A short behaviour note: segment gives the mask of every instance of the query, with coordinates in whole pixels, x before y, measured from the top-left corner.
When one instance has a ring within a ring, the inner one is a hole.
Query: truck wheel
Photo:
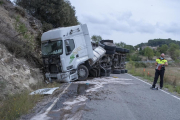
[[[111,73],[112,72],[107,72],[106,76],[109,77]],[[105,76],[105,73],[101,72],[101,76]]]
[[[120,74],[121,72],[121,70],[115,69],[114,71],[113,69],[113,74]]]
[[[110,51],[112,50],[106,50],[106,54],[110,54],[111,55],[115,53],[115,51],[114,50]]]
[[[121,73],[125,73],[125,69],[124,71],[122,68]]]
[[[125,73],[128,73],[128,70],[125,69]]]
[[[86,80],[89,74],[89,72],[86,66],[82,65],[81,64],[78,68],[78,80],[82,80],[80,81]]]
[[[117,47],[116,50],[116,52],[124,52],[124,49],[119,47]]]
[[[127,49],[126,53],[129,53],[129,50]]]
[[[106,71],[107,73],[111,73],[111,68],[107,68]],[[101,73],[105,73],[105,70],[103,69],[101,69]]]
[[[101,40],[99,43],[100,47],[101,46],[106,50],[113,50],[113,52],[116,48],[116,45],[114,44],[112,40]]]
[[[128,49],[124,49],[124,53],[129,53],[129,50]]]

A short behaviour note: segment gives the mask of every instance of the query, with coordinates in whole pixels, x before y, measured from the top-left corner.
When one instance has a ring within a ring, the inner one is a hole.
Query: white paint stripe
[[[127,73],[125,73],[132,77],[138,80],[151,86],[152,85],[138,78],[131,75]],[[159,90],[177,99],[180,100],[180,98],[169,93],[161,89]]]
[[[53,103],[52,105],[51,103],[51,105],[45,112],[46,115],[53,107],[57,102],[62,95],[64,94],[71,84],[71,82],[64,90],[58,97],[58,98],[55,99]]]
[[[160,88],[161,91],[167,94],[171,94],[167,92],[161,89]]]
[[[136,78],[136,79],[149,85],[152,85],[138,78],[131,75],[127,73],[128,75],[134,78]]]
[[[173,97],[179,100],[180,100],[180,98],[179,98],[176,96],[172,95]]]

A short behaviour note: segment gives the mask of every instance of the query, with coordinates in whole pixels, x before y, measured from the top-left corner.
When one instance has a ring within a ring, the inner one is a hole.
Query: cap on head
[[[165,54],[163,53],[162,52],[161,57],[163,57],[164,59]]]

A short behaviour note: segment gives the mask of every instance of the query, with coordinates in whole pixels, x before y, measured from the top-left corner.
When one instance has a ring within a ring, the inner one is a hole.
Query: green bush
[[[0,0],[0,5],[4,4],[4,2]]]
[[[45,32],[49,30],[53,29],[53,25],[45,22],[43,24],[43,31]]]
[[[16,13],[20,14],[22,17],[25,17],[26,14],[24,9],[19,7],[15,7],[14,10],[15,8]]]
[[[21,58],[25,58],[29,63],[35,67],[41,67],[42,65],[42,61],[41,63],[40,59],[35,56],[37,54],[32,51],[30,46],[25,42],[20,40],[15,39],[10,41],[8,40],[1,40],[0,43],[3,43],[1,44],[5,45],[9,52],[10,52],[16,56],[14,57]]]
[[[176,86],[176,88],[175,89],[178,94],[180,94],[180,86]]]
[[[0,81],[0,90],[3,90],[6,86],[5,82],[4,81]]]

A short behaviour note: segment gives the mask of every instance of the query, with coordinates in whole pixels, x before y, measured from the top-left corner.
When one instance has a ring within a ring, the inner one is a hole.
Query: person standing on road
[[[155,75],[153,84],[151,88],[155,88],[159,75],[160,77],[160,89],[162,89],[163,85],[163,79],[165,71],[165,66],[169,65],[168,64],[167,60],[165,59],[164,58],[165,54],[163,52],[160,57],[161,58],[156,59],[156,61],[155,65],[157,66],[155,70]]]

